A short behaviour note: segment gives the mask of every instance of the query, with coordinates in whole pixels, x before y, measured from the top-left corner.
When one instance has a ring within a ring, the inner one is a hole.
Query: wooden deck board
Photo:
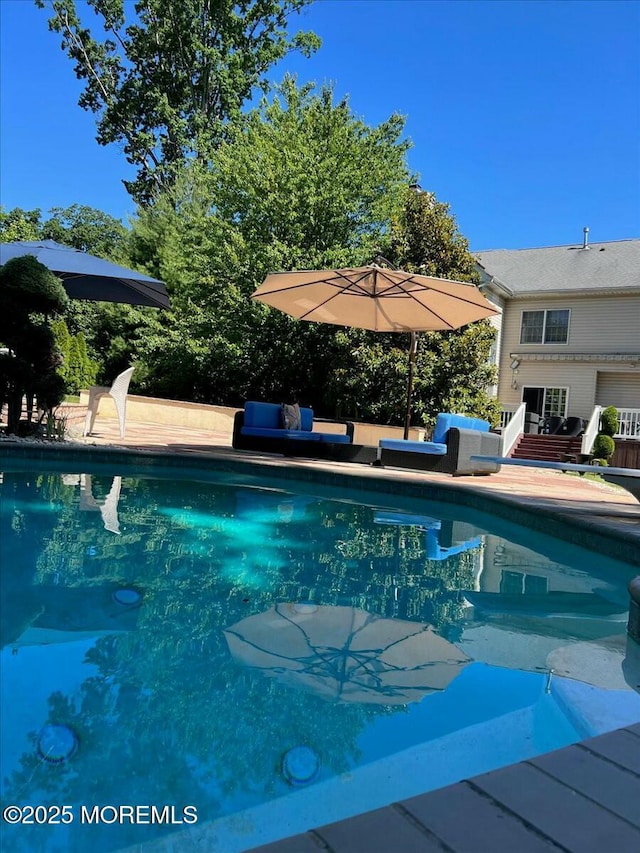
[[[616,765],[592,752],[576,746],[561,752],[553,752],[534,759],[528,762],[573,790],[601,805],[640,829],[640,777],[629,770]],[[638,739],[637,762],[636,766],[640,766],[640,739]]]
[[[591,751],[636,774],[640,773],[640,756],[639,751],[640,737],[634,734],[632,729],[627,728],[603,735],[598,738],[591,739],[582,743],[582,747]]]
[[[383,808],[255,849],[254,853],[369,853],[506,853],[605,853],[638,853],[640,849],[640,723],[604,735]]]
[[[568,851],[579,853],[596,853],[640,850],[640,831],[608,810],[527,763],[523,763],[477,777],[472,784]]]
[[[404,801],[402,805],[420,822],[457,853],[478,853],[485,848],[497,853],[552,853],[561,849],[550,840],[536,832],[524,822],[504,810],[494,801],[464,782]],[[465,819],[458,819],[463,814]]]

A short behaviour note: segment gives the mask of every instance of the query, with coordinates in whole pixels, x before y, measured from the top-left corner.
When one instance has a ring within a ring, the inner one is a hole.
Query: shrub
[[[615,442],[609,435],[602,434],[602,433],[596,436],[593,446],[592,451],[594,458],[599,459],[609,459],[615,451]]]
[[[90,359],[87,354],[85,337],[81,331],[75,335],[71,335],[64,320],[57,320],[52,323],[51,327],[54,333],[56,345],[61,355],[61,363],[58,371],[65,381],[67,394],[78,395],[81,389],[88,388],[95,383],[98,368],[98,364]]]
[[[27,398],[29,423],[31,419],[34,397],[45,411],[49,411],[61,401],[64,391],[64,382],[56,373],[60,356],[48,321],[66,308],[68,298],[60,280],[32,256],[13,258],[0,268],[0,341],[10,352],[0,357],[0,403],[7,403],[7,431],[10,435],[19,429],[23,397]]]
[[[615,435],[617,431],[618,417],[618,411],[613,405],[605,408],[601,414],[600,423],[600,434],[611,437]]]

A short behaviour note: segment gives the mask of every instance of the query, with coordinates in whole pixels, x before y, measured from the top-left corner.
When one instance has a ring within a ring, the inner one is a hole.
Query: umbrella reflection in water
[[[428,624],[383,618],[354,607],[280,603],[263,613],[248,617],[227,628],[224,633],[230,651],[235,660],[291,686],[316,693],[331,701],[370,703],[391,705],[415,702],[430,693],[444,690],[471,660],[456,647],[441,637]]]

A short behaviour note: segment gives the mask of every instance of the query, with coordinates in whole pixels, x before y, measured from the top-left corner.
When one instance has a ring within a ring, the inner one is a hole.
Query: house
[[[499,369],[497,395],[505,410],[513,411],[524,401],[528,412],[538,413],[542,418],[552,416],[590,418],[595,406],[615,406],[619,411],[619,437],[640,437],[640,239],[588,244],[588,229],[584,229],[583,245],[511,250],[492,250],[476,253],[483,293],[502,310],[494,321],[498,329],[495,358]]]

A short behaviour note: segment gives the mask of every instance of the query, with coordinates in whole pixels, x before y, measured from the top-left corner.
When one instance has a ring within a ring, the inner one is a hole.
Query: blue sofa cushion
[[[321,433],[317,432],[301,430],[272,429],[260,427],[248,427],[244,426],[241,430],[242,435],[265,438],[286,439],[339,443],[350,443],[350,439],[348,435],[342,434]]]
[[[314,417],[312,408],[300,408],[301,428],[297,430],[283,428],[283,406],[279,404],[251,401],[246,401],[244,408],[243,424],[240,430],[241,435],[251,437],[275,439],[302,440],[317,442],[340,443],[351,443],[351,438],[349,434],[324,433],[313,431],[313,423]]]
[[[306,431],[312,431],[313,427],[313,420],[314,414],[312,408],[304,408],[300,407],[301,423],[301,430]]]
[[[317,440],[321,440],[321,434],[302,430],[289,430],[281,428],[275,429],[260,427],[248,427],[244,426],[242,429],[242,435],[271,438],[294,439],[300,439],[313,441]]]
[[[411,452],[435,455],[446,455],[447,451],[447,445],[442,443],[419,441],[412,441],[400,439],[380,439],[379,446],[384,449],[389,450]]]
[[[281,404],[263,402],[247,401],[244,407],[244,428],[259,428],[277,430],[283,431],[282,408]],[[301,423],[300,430],[311,432],[313,425],[313,410],[310,408],[304,408],[300,408]]]
[[[448,430],[452,427],[463,429],[475,429],[481,431],[489,431],[491,425],[487,421],[480,419],[452,413],[440,413],[437,416],[432,438],[432,442],[436,444],[446,442]]]
[[[346,444],[351,442],[349,435],[345,434],[323,433],[311,433],[311,435],[318,435],[321,441],[327,442],[338,443],[342,443]]]
[[[244,407],[244,427],[254,427],[268,429],[282,429],[282,410],[279,404],[257,402],[247,401]]]

